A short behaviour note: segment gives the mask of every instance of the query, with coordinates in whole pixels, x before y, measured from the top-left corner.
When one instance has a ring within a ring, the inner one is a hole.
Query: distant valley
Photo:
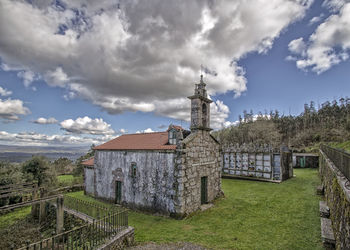
[[[61,157],[65,157],[73,161],[85,154],[86,154],[90,147],[50,147],[28,146],[18,146],[0,145],[0,161],[18,162],[17,163],[23,162],[29,159],[34,155],[42,155],[46,157],[50,160],[54,160]]]

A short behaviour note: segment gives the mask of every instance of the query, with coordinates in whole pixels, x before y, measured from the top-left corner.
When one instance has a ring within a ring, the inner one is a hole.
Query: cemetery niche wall
[[[292,157],[291,151],[286,147],[282,147],[279,149],[275,149],[268,145],[262,145],[264,146],[249,144],[245,144],[241,145],[234,145],[223,147],[223,161],[222,178],[234,178],[253,179],[276,182],[280,182],[293,176]]]

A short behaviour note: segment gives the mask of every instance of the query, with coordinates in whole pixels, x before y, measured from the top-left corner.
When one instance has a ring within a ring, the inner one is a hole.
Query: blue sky
[[[98,2],[80,1],[4,1],[0,5],[0,128],[0,144],[23,145],[56,146],[98,144],[124,133],[148,132],[165,130],[170,123],[189,127],[189,101],[185,97],[192,94],[194,83],[198,82],[201,64],[218,75],[203,75],[211,97],[214,101],[211,108],[213,129],[218,129],[233,124],[244,110],[252,110],[256,113],[278,109],[280,113],[296,115],[302,112],[304,103],[313,101],[317,104],[347,96],[350,90],[350,63],[348,57],[350,46],[350,2],[346,0],[306,1],[252,1],[220,2],[204,1],[200,3],[185,1],[162,3],[154,0],[136,4],[132,1],[119,1],[107,0]]]

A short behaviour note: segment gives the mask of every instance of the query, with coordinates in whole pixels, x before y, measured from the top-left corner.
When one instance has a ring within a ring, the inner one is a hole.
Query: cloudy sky
[[[0,0],[0,144],[31,145],[85,145],[98,144],[124,133],[148,132],[165,130],[170,123],[181,125],[188,128],[190,102],[186,97],[192,94],[194,85],[199,79],[202,64],[204,77],[211,98],[214,102],[211,107],[212,116],[211,127],[217,129],[232,124],[244,110],[252,110],[256,113],[277,109],[285,115],[302,113],[303,103],[313,101],[320,105],[324,101],[347,96],[350,90],[350,0],[327,0],[323,1],[301,0],[239,0],[235,1],[195,0],[164,1],[160,0],[135,1],[131,0],[55,0]]]

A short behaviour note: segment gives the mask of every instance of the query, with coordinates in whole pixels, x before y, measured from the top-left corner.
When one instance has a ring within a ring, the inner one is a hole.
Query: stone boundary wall
[[[324,188],[325,198],[328,205],[330,209],[330,217],[332,221],[332,225],[336,242],[336,249],[350,249],[350,182],[328,158],[322,150],[320,150],[320,155],[319,162],[320,166],[319,171]]]
[[[97,249],[99,250],[105,250],[120,249],[124,249],[133,245],[134,243],[134,228],[129,226],[128,228],[120,232],[113,238],[108,242],[102,246]]]

